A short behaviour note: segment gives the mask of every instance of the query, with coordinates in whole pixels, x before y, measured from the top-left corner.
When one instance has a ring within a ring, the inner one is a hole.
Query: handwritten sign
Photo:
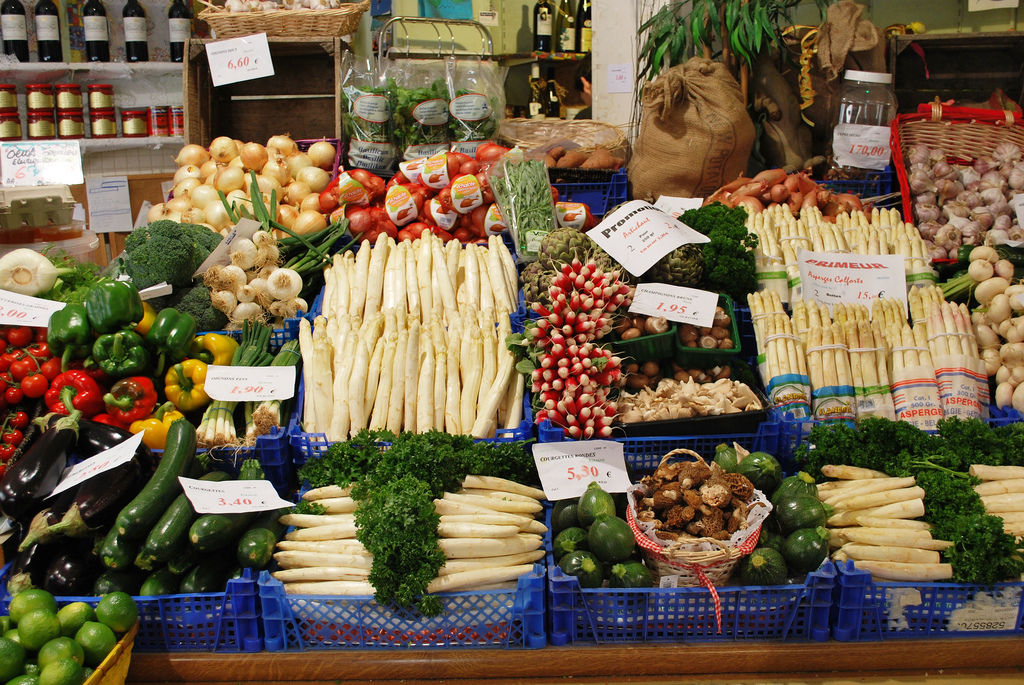
[[[606,440],[535,444],[533,454],[544,491],[551,500],[577,497],[583,493],[591,482],[597,482],[607,492],[614,493],[625,492],[631,484],[626,471],[622,443]]]
[[[797,255],[804,298],[811,299],[831,307],[836,303],[861,304],[871,309],[871,299],[892,297],[901,301],[906,312],[907,305],[904,260],[902,255],[865,255],[822,253],[800,250]]]
[[[270,482],[265,480],[246,480],[214,482],[178,477],[184,493],[191,503],[195,511],[200,514],[224,514],[258,512],[294,506],[290,503],[279,496]]]
[[[637,285],[629,312],[652,316],[660,316],[672,321],[692,324],[699,327],[709,327],[713,325],[715,311],[719,297],[718,293],[682,287],[653,283]]]
[[[5,187],[52,185],[78,185],[84,182],[79,141],[75,140],[55,141],[19,142],[0,142],[0,179]]]
[[[240,238],[251,238],[257,230],[263,228],[260,223],[250,219],[243,218],[235,225],[224,239],[217,246],[195,272],[194,277],[198,277],[215,265],[227,266],[230,262],[229,250],[234,241]]]
[[[47,497],[51,497],[82,483],[99,474],[131,461],[143,439],[145,433],[141,432],[134,435],[115,446],[77,464],[70,469],[56,488]]]
[[[661,195],[655,202],[654,206],[666,213],[674,217],[692,209],[699,209],[703,204],[704,198],[685,198]]]
[[[634,85],[633,78],[633,71],[631,63],[623,63],[619,64],[610,64],[607,68],[607,83],[608,93],[632,93]]]
[[[882,170],[888,165],[890,158],[890,128],[886,126],[870,126],[854,124],[837,124],[833,134],[833,148],[836,160],[840,165],[864,169]]]
[[[206,392],[213,400],[239,401],[285,400],[294,396],[296,376],[294,367],[236,367],[217,365],[209,365],[205,385]]]
[[[89,228],[96,233],[119,232],[131,232],[134,227],[131,214],[131,207],[127,176],[97,177],[86,177],[86,190],[88,202]]]
[[[627,271],[635,276],[641,276],[663,257],[684,244],[706,243],[711,240],[647,202],[635,200],[626,203],[605,217],[603,221],[588,232],[588,236],[620,263]]]
[[[206,45],[206,53],[208,58],[212,82],[215,87],[243,81],[252,80],[271,76],[275,74],[266,33],[252,35],[220,41]]]
[[[65,303],[52,301],[20,294],[8,291],[0,290],[0,325],[12,325],[38,327],[48,327],[50,316],[55,312],[64,308]]]

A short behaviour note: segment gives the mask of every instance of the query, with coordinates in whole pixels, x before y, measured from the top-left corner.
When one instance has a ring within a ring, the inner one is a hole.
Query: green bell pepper
[[[155,377],[161,377],[168,365],[182,361],[187,357],[192,342],[197,332],[197,325],[195,320],[189,313],[183,313],[171,308],[166,308],[158,313],[145,338],[145,342],[157,356],[157,365],[155,371]]]
[[[130,330],[122,330],[115,333],[106,334],[98,337],[92,348],[92,355],[93,359],[102,371],[112,378],[118,379],[136,375],[146,375],[149,370],[151,360],[149,351],[145,347],[142,337]]]
[[[62,309],[53,313],[50,318],[47,342],[52,355],[62,355],[62,371],[66,371],[68,367],[68,362],[73,359],[83,359],[89,356],[92,347],[93,337],[85,305],[69,304]]]
[[[125,328],[129,328],[141,321],[144,315],[142,301],[138,292],[130,283],[122,281],[109,281],[97,285],[90,289],[86,296],[85,302],[89,323],[98,335],[113,333]]]

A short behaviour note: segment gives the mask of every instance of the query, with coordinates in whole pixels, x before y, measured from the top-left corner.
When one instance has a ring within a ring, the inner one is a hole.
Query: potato
[[[626,379],[626,385],[627,389],[636,390],[642,389],[650,385],[650,379],[646,376],[642,374],[630,374]]]
[[[557,161],[566,154],[565,148],[561,146],[558,146],[553,148],[548,152],[548,156]]]
[[[621,165],[621,161],[612,156],[608,150],[599,146],[581,165],[580,168],[587,169],[602,169],[617,170]]]

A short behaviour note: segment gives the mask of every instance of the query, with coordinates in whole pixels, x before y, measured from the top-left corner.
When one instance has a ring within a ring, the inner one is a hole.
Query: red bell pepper
[[[123,378],[113,385],[110,392],[103,396],[107,414],[112,417],[120,424],[128,424],[146,417],[152,414],[157,405],[158,397],[153,381],[149,378],[140,376]]]
[[[102,388],[106,388],[110,386],[110,377],[97,366],[93,365],[91,359],[87,360],[72,360],[68,364],[68,370],[77,370],[82,371],[95,381]],[[90,366],[85,366],[88,360]]]
[[[75,409],[81,411],[85,418],[90,418],[103,412],[105,408],[102,391],[98,383],[84,371],[78,370],[69,370],[56,377],[52,383],[50,388],[45,394],[45,402],[49,410],[66,416],[70,413],[66,405],[66,401]]]
[[[128,430],[130,426],[119,421],[112,416],[108,414],[101,413],[96,415],[90,419],[94,422],[117,427],[126,430]]]

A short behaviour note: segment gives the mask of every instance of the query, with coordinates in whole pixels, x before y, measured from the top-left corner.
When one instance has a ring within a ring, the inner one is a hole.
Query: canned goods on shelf
[[[113,86],[109,84],[92,84],[87,87],[88,93],[88,98],[90,110],[112,110],[114,106],[113,90]]]
[[[63,139],[80,139],[85,137],[85,130],[84,117],[81,109],[60,109],[57,113],[57,137]]]
[[[28,139],[32,140],[51,139],[55,138],[55,125],[54,114],[52,110],[30,110],[28,113]]]
[[[170,135],[175,136],[184,136],[184,111],[182,106],[172,106],[169,108],[170,114]]]
[[[170,136],[170,120],[169,107],[165,106],[154,106],[149,108],[149,129],[152,136]]]
[[[16,86],[13,84],[0,84],[0,111],[10,109],[17,109]]]
[[[15,110],[13,111],[0,111],[0,141],[22,140],[22,132],[19,113]]]
[[[29,111],[38,110],[40,111],[47,110],[53,111],[55,105],[54,98],[54,90],[52,84],[29,84],[27,87],[27,106]]]
[[[141,137],[145,137],[149,135],[149,108],[121,109],[122,133],[122,137],[128,138]]]
[[[83,104],[81,89],[80,84],[56,84],[56,106],[58,110],[82,110]]]
[[[90,120],[91,134],[92,138],[111,138],[116,137],[117,133],[115,114],[113,109],[94,109],[90,108]]]

